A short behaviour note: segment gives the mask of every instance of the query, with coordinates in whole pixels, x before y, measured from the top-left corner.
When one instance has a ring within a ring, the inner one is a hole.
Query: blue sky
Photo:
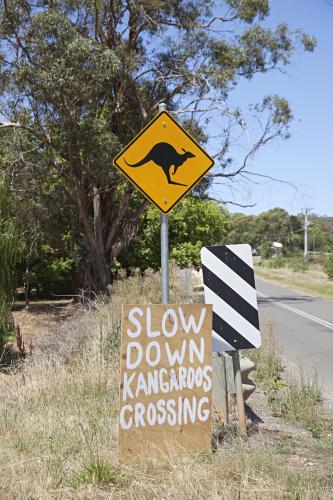
[[[231,104],[243,107],[249,103],[258,101],[267,94],[278,94],[287,98],[293,110],[294,120],[291,125],[291,136],[289,140],[276,142],[263,148],[251,164],[253,170],[289,181],[297,185],[297,192],[287,185],[271,182],[251,186],[249,191],[243,190],[234,200],[243,203],[257,202],[254,208],[239,208],[229,205],[230,212],[239,211],[250,214],[259,213],[280,205],[291,213],[299,213],[305,205],[310,207],[314,213],[325,215],[333,215],[333,171],[332,167],[333,147],[333,40],[333,0],[272,0],[270,17],[265,24],[274,27],[280,22],[286,22],[291,29],[302,28],[307,33],[315,36],[317,40],[317,49],[312,53],[297,52],[293,58],[292,64],[287,67],[287,74],[282,74],[276,71],[257,76],[250,81],[242,81],[231,95]],[[222,197],[231,197],[221,186],[217,190]]]

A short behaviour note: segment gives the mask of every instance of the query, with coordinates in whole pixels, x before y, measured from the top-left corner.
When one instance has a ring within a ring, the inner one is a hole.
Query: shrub
[[[0,358],[5,343],[13,332],[13,320],[11,314],[11,304],[13,297],[13,293],[15,286],[15,268],[20,256],[21,246],[17,220],[12,215],[10,192],[7,181],[0,177],[0,271]]]
[[[306,264],[303,262],[294,262],[296,263],[292,263],[290,266],[293,272],[305,272],[308,268],[307,264]]]
[[[277,256],[267,260],[266,259],[263,263],[263,266],[270,269],[276,269],[280,268],[285,267],[287,262],[285,258],[281,256]]]
[[[324,270],[330,280],[333,280],[333,254],[330,254],[327,258],[325,263],[324,266]]]

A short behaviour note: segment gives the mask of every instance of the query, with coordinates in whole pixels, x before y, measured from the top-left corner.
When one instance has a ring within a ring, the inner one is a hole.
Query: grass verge
[[[269,269],[261,267],[256,267],[255,271],[256,277],[257,277],[273,284],[281,285],[294,291],[313,296],[333,300],[333,283],[328,282],[328,280],[322,280],[322,282],[311,278],[306,272],[302,273],[298,272],[287,273],[285,269]]]
[[[291,376],[291,375],[281,377],[283,370],[283,365],[280,357],[275,335],[274,330],[274,324],[268,320],[264,326],[262,333],[262,348],[250,352],[251,359],[256,363],[257,367],[254,377],[256,381],[264,390],[267,396],[272,412],[274,416],[281,417],[288,422],[301,426],[310,431],[315,438],[319,438],[324,430],[331,430],[331,428],[322,417],[323,411],[321,400],[321,393],[316,373],[310,375],[300,366],[298,372]]]
[[[183,499],[211,498],[238,499],[283,498],[298,499],[331,498],[332,479],[329,475],[329,444],[324,433],[316,440],[307,435],[301,440],[285,435],[268,437],[261,434],[244,441],[235,436],[227,438],[214,452],[182,458],[175,457],[157,462],[151,458],[130,464],[120,463],[117,454],[119,362],[118,358],[120,307],[122,303],[154,302],[158,300],[159,280],[155,274],[147,272],[144,278],[135,272],[129,279],[121,278],[114,285],[109,304],[101,303],[88,304],[75,319],[64,323],[45,340],[51,346],[31,357],[22,370],[8,376],[0,384],[0,499],[9,499],[148,498]],[[258,370],[257,374],[263,383],[275,380],[278,364],[272,370],[271,365],[275,358],[266,348],[255,353]],[[188,301],[175,272],[172,279],[171,300],[175,302]]]

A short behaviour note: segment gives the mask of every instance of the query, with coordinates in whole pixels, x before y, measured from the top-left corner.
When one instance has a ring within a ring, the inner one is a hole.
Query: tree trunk
[[[28,309],[29,309],[30,297],[30,265],[29,258],[26,258],[25,280],[24,286],[25,302],[25,308]]]
[[[98,275],[98,279],[96,279],[96,293],[105,292],[110,281],[110,270],[106,259],[104,246],[103,241],[102,225],[101,206],[101,202],[99,190],[94,184],[93,189],[93,200],[94,222],[95,247],[96,259],[96,270]]]
[[[102,234],[102,226],[101,203],[99,189],[93,185],[93,222],[91,219],[91,214],[88,213],[88,204],[85,198],[83,186],[81,184],[76,193],[76,200],[83,225],[85,237],[89,248],[87,254],[80,264],[81,270],[78,282],[79,288],[87,289],[97,293],[103,292],[107,290],[107,286],[110,281],[110,270],[107,264]]]

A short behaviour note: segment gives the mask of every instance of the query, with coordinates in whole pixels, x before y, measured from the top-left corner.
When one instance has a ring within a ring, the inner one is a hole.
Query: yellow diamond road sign
[[[120,152],[114,160],[115,166],[153,203],[164,213],[168,213],[195,185],[207,172],[213,166],[214,161],[172,117],[169,113],[162,111]]]

